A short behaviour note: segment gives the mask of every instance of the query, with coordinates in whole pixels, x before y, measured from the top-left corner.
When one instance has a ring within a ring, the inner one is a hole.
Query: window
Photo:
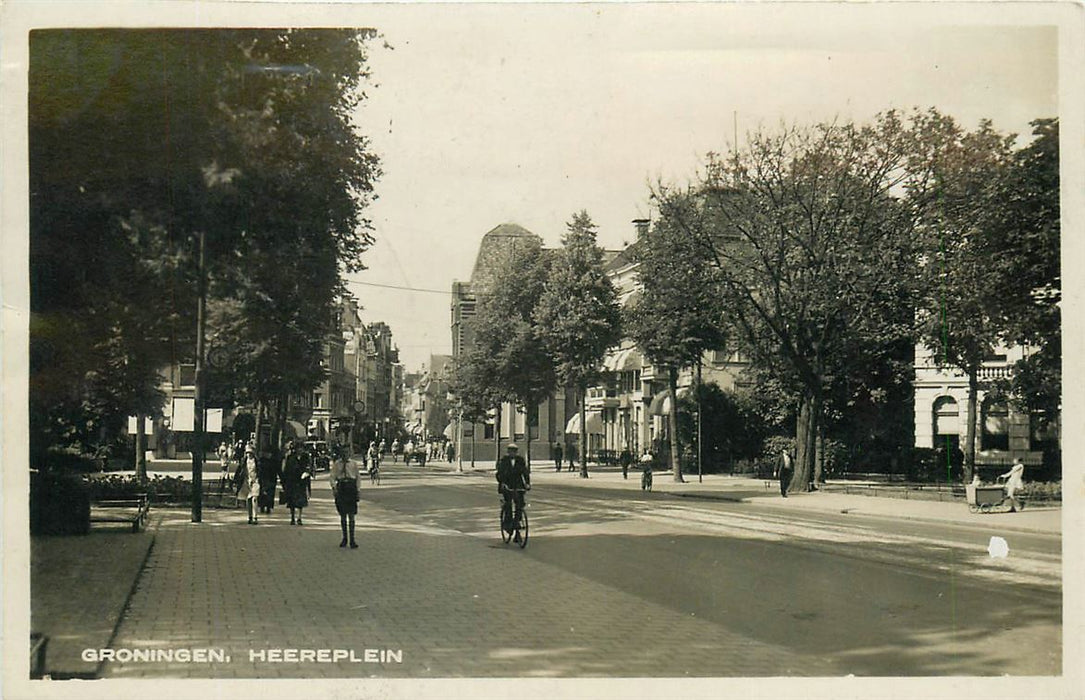
[[[1046,413],[1043,411],[1037,411],[1030,414],[1029,418],[1030,438],[1030,450],[1035,451],[1043,451],[1057,446],[1057,427],[1054,422],[1048,420]]]
[[[945,396],[937,399],[933,405],[934,436],[959,436],[959,411],[957,401],[951,397]]]
[[[1009,417],[1008,406],[1004,400],[998,400],[986,399],[982,405],[982,426],[981,449],[988,450],[1009,450],[1008,435],[1008,422]]]
[[[494,439],[494,425],[492,424],[488,423],[484,425],[484,432],[483,439],[488,440]]]
[[[178,366],[179,372],[179,386],[195,386],[195,364],[182,364]]]

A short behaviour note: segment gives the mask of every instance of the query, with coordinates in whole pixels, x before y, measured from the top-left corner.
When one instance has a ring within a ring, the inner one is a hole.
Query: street
[[[229,660],[206,663],[105,663],[105,677],[327,678],[538,677],[1057,675],[1061,672],[1061,538],[1034,532],[1009,534],[1013,556],[998,560],[987,553],[988,527],[788,511],[761,504],[685,499],[618,488],[585,488],[574,476],[537,470],[528,501],[532,536],[526,550],[501,544],[497,528],[498,497],[492,475],[384,465],[381,487],[364,486],[359,514],[359,550],[339,549],[339,526],[325,477],[318,480],[302,527],[291,527],[281,506],[255,526],[246,525],[243,511],[205,509],[205,523],[193,525],[184,511],[169,511],[114,640],[113,649],[223,649]],[[281,660],[276,650],[353,650],[355,657],[339,661]]]

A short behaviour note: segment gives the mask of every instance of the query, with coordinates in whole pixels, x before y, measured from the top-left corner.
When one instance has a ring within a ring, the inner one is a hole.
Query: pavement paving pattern
[[[683,676],[814,676],[838,674],[832,661],[752,640],[718,626],[525,557],[521,550],[501,545],[495,533],[470,536],[365,503],[359,519],[358,550],[340,549],[338,522],[326,485],[318,484],[303,527],[288,526],[281,510],[250,527],[241,511],[205,510],[203,525],[192,525],[184,513],[162,520],[155,546],[112,647],[116,649],[225,649],[228,663],[107,663],[102,674],[107,677],[248,678],[372,678]],[[362,662],[271,662],[261,652],[272,649],[351,649]],[[381,650],[402,654],[400,663],[395,656],[379,661]],[[377,663],[364,662],[366,649],[378,654]]]

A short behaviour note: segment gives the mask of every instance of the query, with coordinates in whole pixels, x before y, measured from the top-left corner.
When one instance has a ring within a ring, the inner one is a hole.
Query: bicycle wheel
[[[500,525],[502,541],[506,544],[510,542],[513,536],[513,532],[505,527],[508,520],[505,508],[503,504],[499,512],[499,525]]]
[[[521,512],[521,517],[520,536],[519,547],[522,549],[526,547],[529,533],[529,526],[528,515],[525,507]]]

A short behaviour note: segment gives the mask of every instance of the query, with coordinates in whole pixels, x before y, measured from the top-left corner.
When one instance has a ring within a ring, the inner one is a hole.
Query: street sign
[[[363,415],[366,413],[366,406],[365,402],[361,400],[357,400],[354,404],[354,410],[356,414]]]

